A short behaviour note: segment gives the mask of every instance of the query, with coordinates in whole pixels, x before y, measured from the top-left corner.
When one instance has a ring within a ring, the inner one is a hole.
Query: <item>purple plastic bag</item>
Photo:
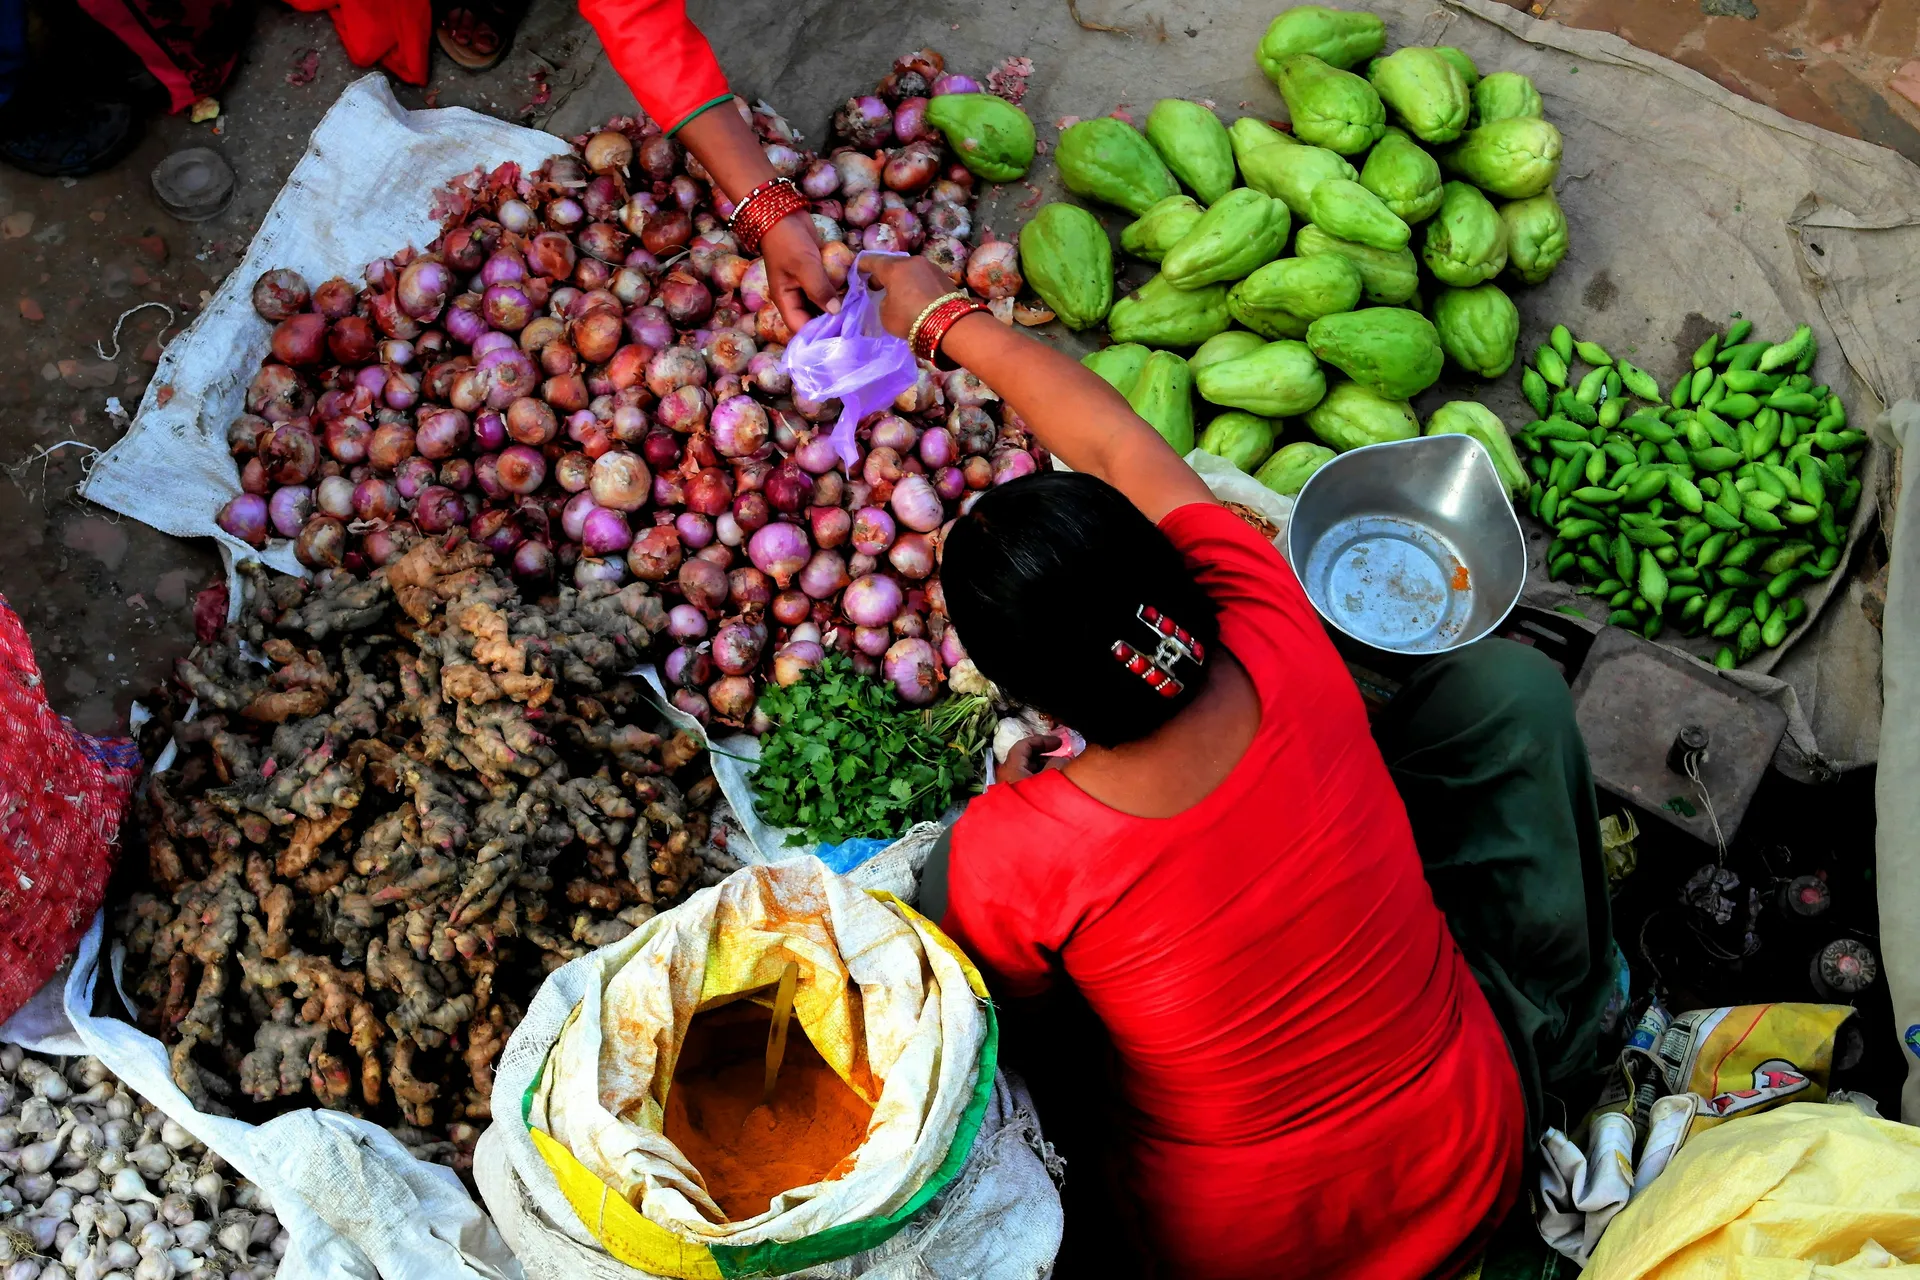
[[[885,409],[917,380],[918,364],[906,341],[886,333],[881,323],[878,292],[871,289],[859,263],[866,257],[902,258],[908,255],[875,251],[859,255],[850,274],[848,293],[838,313],[824,313],[808,321],[786,346],[785,365],[797,394],[817,403],[839,398],[844,407],[829,438],[849,473],[860,458],[855,436],[859,422],[869,414]]]

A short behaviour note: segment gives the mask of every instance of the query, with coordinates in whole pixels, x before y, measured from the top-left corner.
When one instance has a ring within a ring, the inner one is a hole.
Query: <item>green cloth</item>
[[[1505,1031],[1526,1091],[1530,1140],[1561,1116],[1551,1100],[1588,1086],[1602,1065],[1600,1025],[1615,984],[1615,954],[1591,770],[1566,683],[1551,661],[1527,645],[1488,639],[1431,660],[1417,670],[1376,721],[1375,735],[1409,815],[1434,897]]]

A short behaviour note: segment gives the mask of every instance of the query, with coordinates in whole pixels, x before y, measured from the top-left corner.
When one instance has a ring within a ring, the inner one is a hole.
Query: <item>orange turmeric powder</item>
[[[822,1058],[794,1019],[771,1103],[763,1102],[765,1052],[771,1013],[760,1006],[741,1002],[695,1016],[670,1085],[665,1110],[665,1134],[701,1174],[709,1193],[731,1222],[765,1213],[776,1194],[845,1175],[854,1165],[854,1153],[863,1141],[873,1111]]]

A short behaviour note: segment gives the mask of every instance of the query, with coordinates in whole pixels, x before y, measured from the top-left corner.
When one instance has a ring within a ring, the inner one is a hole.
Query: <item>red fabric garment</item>
[[[201,98],[217,92],[229,78],[251,28],[251,9],[232,0],[80,0],[80,7],[128,47],[167,90],[171,112],[183,111]]]
[[[1101,805],[1058,771],[988,788],[953,830],[945,930],[982,965],[996,994],[1035,995],[1060,975],[1072,979],[1109,1030],[1119,1061],[1130,1188],[1165,1274],[1188,1279],[1296,1276],[1424,1277],[1457,1269],[1515,1199],[1521,1168],[1525,1117],[1520,1084],[1498,1025],[1430,895],[1403,806],[1369,731],[1361,699],[1292,572],[1275,549],[1224,507],[1195,503],[1160,522],[1221,608],[1221,642],[1246,669],[1263,704],[1260,730],[1231,774],[1201,803],[1171,819],[1141,819]]]
[[[371,66],[377,61],[409,84],[427,84],[430,54],[429,49],[434,23],[430,0],[287,0],[291,7],[304,12],[328,11],[348,57],[357,66]]]
[[[614,68],[636,96],[645,112],[666,131],[672,132],[705,107],[731,91],[706,38],[687,16],[684,0],[581,0],[580,10],[595,29]]]

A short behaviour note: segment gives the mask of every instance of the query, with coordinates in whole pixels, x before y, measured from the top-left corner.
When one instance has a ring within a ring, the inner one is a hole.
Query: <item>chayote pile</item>
[[[1386,25],[1374,14],[1299,4],[1277,15],[1259,41],[1255,57],[1285,103],[1285,128],[1250,115],[1224,124],[1209,103],[1172,98],[1153,103],[1142,130],[1118,115],[1082,120],[1063,129],[1054,155],[1066,190],[1129,216],[1119,227],[1119,251],[1160,268],[1143,286],[1116,291],[1110,230],[1086,208],[1061,202],[1040,208],[1019,237],[1024,275],[1060,320],[1075,330],[1105,326],[1113,344],[1085,360],[1178,450],[1196,448],[1226,459],[1281,494],[1293,494],[1334,452],[1419,435],[1422,421],[1411,404],[1449,365],[1480,378],[1498,378],[1513,366],[1521,322],[1507,287],[1542,283],[1569,252],[1568,222],[1553,193],[1563,144],[1532,81],[1515,71],[1481,72],[1460,48],[1414,45],[1388,51]],[[1472,401],[1454,401],[1433,412],[1428,432],[1457,431],[1482,441],[1511,491],[1525,489],[1525,471],[1497,416]]]

